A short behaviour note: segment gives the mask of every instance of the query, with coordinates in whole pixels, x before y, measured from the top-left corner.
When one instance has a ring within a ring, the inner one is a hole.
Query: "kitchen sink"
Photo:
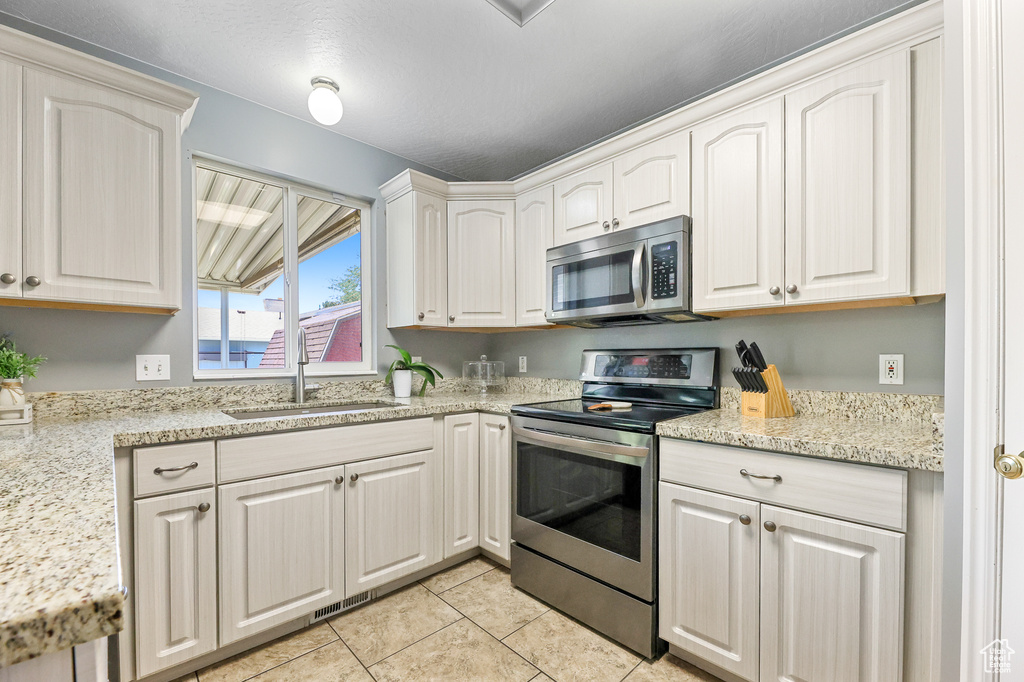
[[[302,416],[324,414],[338,414],[367,411],[397,406],[395,403],[376,401],[369,402],[315,406],[298,405],[272,409],[258,409],[226,410],[222,411],[232,418],[241,420],[280,417]]]

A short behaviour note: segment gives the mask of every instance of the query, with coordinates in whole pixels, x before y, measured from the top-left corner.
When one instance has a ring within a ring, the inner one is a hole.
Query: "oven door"
[[[646,309],[647,301],[648,265],[646,241],[640,241],[547,261],[547,296],[550,307],[546,318],[552,321],[612,315],[636,314]]]
[[[513,417],[513,490],[512,539],[519,544],[648,602],[654,600],[654,502],[656,471],[653,436],[525,417]]]

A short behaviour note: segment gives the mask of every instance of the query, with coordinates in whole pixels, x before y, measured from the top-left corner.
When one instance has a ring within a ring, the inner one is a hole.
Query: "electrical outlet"
[[[903,385],[904,381],[904,354],[883,354],[879,356],[879,384]]]
[[[136,378],[138,382],[147,381],[170,381],[170,355],[136,355]]]
[[[527,372],[527,356],[519,356],[519,373],[523,373]]]
[[[412,362],[417,363],[422,362],[422,356],[411,356]]]

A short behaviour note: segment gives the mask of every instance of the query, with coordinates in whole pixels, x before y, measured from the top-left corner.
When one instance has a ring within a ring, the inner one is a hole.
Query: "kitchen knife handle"
[[[752,365],[756,367],[761,371],[767,371],[767,364],[761,351],[756,342],[752,342],[749,348],[749,352],[752,363]]]

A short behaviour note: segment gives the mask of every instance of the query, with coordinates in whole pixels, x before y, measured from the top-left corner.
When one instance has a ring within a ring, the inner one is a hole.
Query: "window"
[[[364,216],[369,216],[368,205],[313,188],[235,168],[217,162],[196,159],[194,171],[196,269],[197,283],[195,326],[195,374],[197,378],[276,376],[295,374],[298,328],[305,328],[309,361],[307,374],[374,374],[371,337],[369,239],[364,239]]]

